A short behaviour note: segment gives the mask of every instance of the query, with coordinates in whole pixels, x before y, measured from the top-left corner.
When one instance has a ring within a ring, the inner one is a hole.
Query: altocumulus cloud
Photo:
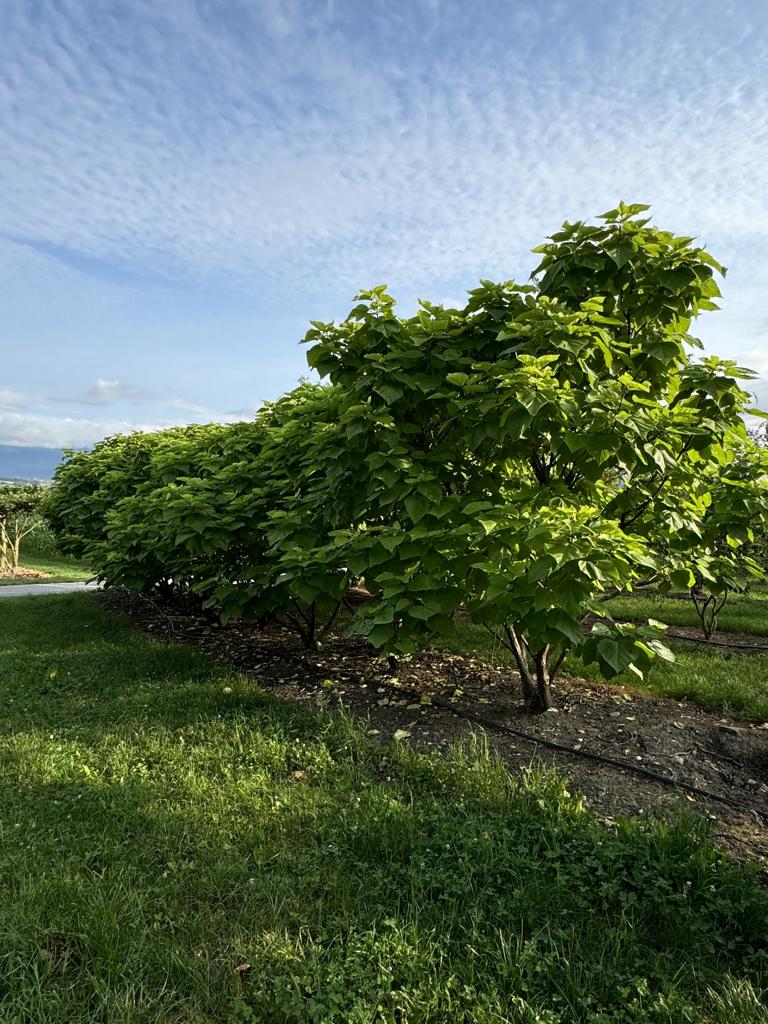
[[[482,4],[471,12],[458,3],[366,5],[344,15],[335,5],[223,3],[158,5],[147,0],[99,8],[74,0],[49,5],[47,18],[22,0],[4,5],[3,119],[8,152],[1,180],[6,195],[5,232],[18,238],[52,242],[86,254],[177,272],[279,277],[289,271],[297,284],[311,285],[321,275],[356,287],[381,271],[400,282],[473,278],[483,268],[509,272],[510,263],[564,216],[590,215],[619,196],[653,200],[658,216],[730,241],[764,231],[768,78],[749,73],[768,56],[758,5],[702,3],[698,19],[717,13],[717,32],[697,32],[694,56],[685,13],[666,3],[570,5]]]
[[[143,430],[155,430],[166,424],[146,424],[123,420],[95,420],[30,413],[15,413],[0,410],[0,443],[56,448],[67,447],[77,448],[89,447],[107,435]]]
[[[218,0],[96,5],[78,0],[7,0],[0,9],[0,188],[5,199],[0,221],[7,248],[29,264],[31,251],[47,252],[92,276],[98,267],[186,283],[219,281],[293,308],[341,308],[356,288],[387,280],[400,295],[458,295],[481,277],[525,277],[533,265],[528,250],[563,220],[590,216],[621,198],[653,202],[656,220],[680,232],[697,233],[730,267],[723,312],[702,322],[706,345],[745,363],[759,361],[765,339],[763,296],[768,288],[768,31],[761,2],[701,0],[693,20],[687,7],[659,0],[589,3],[400,2],[346,5],[300,0],[284,3]],[[136,418],[151,419],[148,396],[121,392],[122,371],[106,376],[78,402],[106,407],[126,402],[144,403]],[[156,372],[171,376],[174,362],[195,352],[170,347],[158,352]],[[247,407],[254,395],[239,392],[212,400],[223,408]],[[177,413],[202,414],[203,404],[190,402]],[[238,388],[236,368],[221,387]]]

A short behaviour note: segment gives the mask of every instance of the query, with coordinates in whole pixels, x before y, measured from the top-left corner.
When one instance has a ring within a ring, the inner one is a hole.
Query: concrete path
[[[5,586],[0,586],[0,597],[42,596],[46,595],[67,593],[77,591],[97,589],[99,585],[91,582],[63,582],[57,583],[17,584]]]

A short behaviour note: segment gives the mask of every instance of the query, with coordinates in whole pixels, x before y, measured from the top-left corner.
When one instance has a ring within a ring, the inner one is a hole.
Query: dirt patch
[[[47,580],[52,578],[50,574],[22,567],[18,567],[14,569],[0,569],[0,580],[15,581]]]
[[[517,675],[508,667],[472,657],[429,650],[400,665],[396,679],[386,663],[361,639],[332,637],[319,652],[305,653],[291,633],[275,625],[261,629],[251,623],[233,622],[218,628],[191,614],[116,591],[107,591],[98,597],[109,609],[129,616],[144,629],[167,640],[193,644],[212,658],[252,675],[262,687],[283,698],[313,707],[343,706],[366,722],[369,735],[387,742],[397,735],[421,750],[441,749],[479,727],[471,718],[481,718],[490,743],[513,769],[536,763],[556,766],[603,816],[650,814],[661,816],[682,804],[708,816],[720,841],[738,855],[758,859],[768,871],[768,724],[752,725],[708,713],[692,704],[660,699],[616,686],[598,685],[577,679],[563,680],[554,687],[556,709],[541,715],[528,715],[520,704]],[[721,800],[703,798],[631,772],[633,767],[655,772],[670,780],[704,789]],[[584,759],[590,753],[621,761],[625,768]],[[536,741],[555,742],[568,750],[552,751]],[[525,732],[530,739],[508,734],[504,729]]]

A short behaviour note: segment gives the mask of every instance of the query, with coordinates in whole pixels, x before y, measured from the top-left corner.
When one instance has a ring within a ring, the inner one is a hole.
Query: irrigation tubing
[[[736,800],[638,765],[602,755],[590,750],[578,749],[519,730],[481,715],[463,709],[449,702],[430,695],[430,703],[423,705],[424,709],[431,707],[446,711],[479,726],[502,734],[516,737],[537,746],[618,769],[662,784],[675,789],[680,789],[702,798],[724,804],[744,813],[754,812],[768,825],[768,812],[750,807]],[[391,684],[383,680],[363,676],[353,672],[347,672],[346,679],[359,685],[372,686],[385,689],[401,698],[420,703],[423,695],[415,691]],[[279,655],[301,669],[311,669],[319,675],[325,670],[303,659],[284,651]],[[173,625],[173,617],[162,611],[151,599],[144,599],[156,611],[160,611]]]
[[[759,652],[768,651],[768,645],[748,644],[743,644],[717,641],[709,639],[685,636],[667,633],[664,639],[679,642],[701,644],[713,646],[725,650],[731,649],[753,651]]]
[[[763,812],[745,805],[733,799],[640,766],[583,749],[576,749],[511,727],[473,712],[466,711],[442,699],[431,696],[430,703],[424,707],[432,706],[459,716],[473,723],[500,733],[522,739],[533,744],[572,756],[579,757],[616,768],[676,788],[684,790],[698,796],[728,805],[743,812],[749,812],[753,810],[768,823],[768,811]],[[355,681],[386,688],[406,699],[411,697],[419,702],[421,694],[377,680],[367,680],[358,676]]]

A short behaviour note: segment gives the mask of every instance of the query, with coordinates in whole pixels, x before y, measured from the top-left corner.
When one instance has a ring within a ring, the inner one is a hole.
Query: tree
[[[643,206],[620,206],[596,225],[568,224],[537,251],[542,258],[529,286],[483,282],[460,311],[423,303],[415,317],[400,319],[383,287],[366,293],[341,324],[312,324],[309,362],[347,397],[341,417],[349,447],[329,455],[360,500],[350,527],[336,540],[377,599],[357,616],[359,625],[375,645],[406,653],[425,634],[450,628],[451,616],[462,605],[507,644],[517,662],[527,706],[538,711],[552,705],[550,684],[568,651],[577,649],[610,677],[630,667],[641,674],[655,656],[670,657],[655,626],[617,625],[586,635],[583,626],[602,594],[630,589],[650,579],[691,578],[711,496],[711,477],[735,459],[746,441],[742,417],[750,398],[738,383],[752,374],[716,357],[692,362],[690,324],[700,311],[716,308],[718,263],[700,247],[650,225]],[[727,534],[737,546],[749,510],[743,505]],[[762,510],[765,506],[765,479],[753,483]]]
[[[308,648],[315,645],[336,618],[349,581],[349,570],[323,557],[306,555],[328,543],[327,531],[342,513],[338,505],[318,498],[314,476],[315,452],[338,429],[333,389],[305,383],[276,402],[266,405],[252,422],[191,427],[105,439],[90,452],[74,453],[59,470],[45,509],[64,550],[90,561],[106,585],[188,599],[223,620],[236,616],[255,619],[276,618],[297,633]]]
[[[39,512],[45,489],[38,484],[2,484],[0,488],[0,571],[13,572],[20,567],[21,542],[40,525],[41,520]]]

